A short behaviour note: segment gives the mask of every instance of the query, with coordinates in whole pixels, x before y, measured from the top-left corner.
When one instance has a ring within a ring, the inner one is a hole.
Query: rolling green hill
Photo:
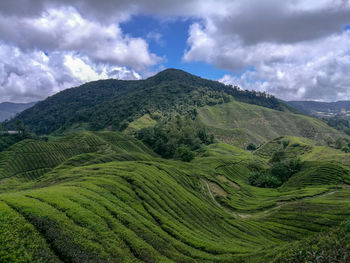
[[[319,161],[305,162],[302,170],[281,187],[272,189],[249,186],[248,179],[251,170],[268,166],[269,153],[274,151],[267,144],[253,154],[236,147],[221,143],[211,144],[200,151],[191,163],[161,159],[139,141],[122,133],[110,132],[82,132],[60,137],[48,142],[32,141],[21,141],[0,154],[0,262],[268,262],[280,259],[283,263],[284,255],[288,256],[289,262],[298,262],[298,249],[305,238],[312,238],[320,233],[325,243],[330,234],[335,240],[348,229],[343,227],[338,229],[339,225],[350,216],[350,169],[336,162]],[[291,143],[286,147],[296,148],[295,143],[316,147],[311,140],[288,137]],[[305,147],[292,151],[301,156],[313,154],[314,148],[305,151]],[[302,249],[306,255],[316,249],[305,245]],[[347,239],[338,238],[340,248]]]
[[[219,82],[203,79],[180,70],[168,69],[148,79],[136,81],[104,80],[87,83],[79,87],[65,90],[38,103],[33,107],[23,112],[13,120],[7,123],[7,127],[14,128],[16,120],[21,120],[32,131],[38,134],[49,134],[53,132],[62,132],[71,129],[85,129],[100,130],[108,127],[117,130],[124,130],[129,123],[149,113],[160,112],[165,115],[175,112],[180,113],[189,113],[194,116],[196,115],[196,108],[207,105],[214,105],[230,101],[234,98],[239,101],[255,104],[283,111],[290,111],[294,109],[282,103],[277,99],[264,93],[259,93],[252,91],[243,91],[237,87],[227,86]]]
[[[288,135],[308,138],[320,143],[329,136],[335,137],[340,136],[347,136],[340,132],[330,127],[323,122],[315,118],[295,113],[275,110],[264,107],[249,104],[236,101],[213,106],[206,106],[198,109],[198,119],[203,123],[223,142],[240,146],[246,146],[250,142],[259,145],[264,142],[280,136]]]

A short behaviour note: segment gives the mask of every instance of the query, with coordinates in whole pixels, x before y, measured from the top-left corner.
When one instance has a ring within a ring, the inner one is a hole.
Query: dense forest
[[[33,132],[40,134],[48,134],[54,132],[59,132],[76,127],[83,126],[91,130],[100,130],[108,127],[114,130],[124,130],[130,122],[145,114],[160,111],[165,115],[174,112],[182,114],[187,113],[195,116],[197,107],[208,105],[214,105],[235,100],[279,110],[290,110],[290,108],[274,97],[260,92],[242,90],[238,87],[228,86],[218,82],[200,78],[180,70],[168,69],[148,79],[136,81],[108,80],[103,80],[87,83],[79,87],[63,91],[37,104],[33,107],[21,113],[14,119],[6,123],[7,128],[13,128],[16,120],[21,120]]]

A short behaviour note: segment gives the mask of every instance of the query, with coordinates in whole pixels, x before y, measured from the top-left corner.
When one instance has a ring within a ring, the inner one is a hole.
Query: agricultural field
[[[160,158],[141,142],[123,133],[106,131],[102,132],[81,132],[51,139],[47,142],[30,140],[21,141],[0,154],[0,262],[305,262],[310,259],[310,255],[319,256],[330,251],[328,242],[337,241],[338,254],[347,256],[350,231],[348,220],[350,214],[350,166],[345,160],[348,154],[320,145],[310,139],[285,136],[266,142],[253,153],[234,146],[218,142],[204,147],[191,162]],[[288,158],[300,157],[302,163],[300,170],[281,186],[276,188],[264,188],[252,186],[248,181],[252,170],[269,168],[272,155],[282,148]],[[330,160],[327,151],[337,157]]]
[[[232,102],[211,106],[206,106],[198,109],[199,114],[198,119],[207,126],[209,130],[215,134],[221,141],[241,147],[246,147],[250,141],[257,145],[259,145],[274,138],[287,135],[308,138],[319,143],[329,136],[335,137],[340,136],[342,137],[346,135],[332,128],[325,123],[315,118],[308,116],[291,112],[279,111],[256,105],[249,104],[233,100]]]

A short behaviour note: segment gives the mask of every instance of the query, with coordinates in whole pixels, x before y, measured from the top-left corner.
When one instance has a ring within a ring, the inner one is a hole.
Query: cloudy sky
[[[133,79],[147,78],[157,72],[170,67],[178,68],[203,77],[241,86],[242,88],[268,92],[280,98],[288,100],[313,100],[332,101],[350,99],[350,0],[165,0],[34,0],[0,1],[0,101],[26,102],[40,100],[61,90],[93,80],[106,78]]]

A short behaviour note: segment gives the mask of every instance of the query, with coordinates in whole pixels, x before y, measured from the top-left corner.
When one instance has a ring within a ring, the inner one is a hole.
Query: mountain
[[[254,104],[282,111],[294,110],[268,94],[240,90],[238,87],[227,86],[219,82],[203,79],[180,70],[169,69],[145,80],[130,81],[114,80],[104,80],[87,83],[79,87],[65,90],[37,104],[33,107],[21,113],[15,118],[22,120],[29,129],[39,134],[47,134],[57,131],[61,131],[82,126],[92,130],[99,130],[110,127],[116,130],[124,130],[130,122],[148,113],[160,112],[165,115],[174,112],[182,113],[191,112],[195,114],[195,108],[207,105],[214,105],[230,101],[233,98],[238,101]],[[14,127],[15,120],[8,122],[8,127]]]
[[[8,120],[13,117],[17,114],[35,105],[38,102],[24,103],[18,103],[6,102],[2,102],[4,103],[0,103],[0,122],[2,122],[6,120]]]
[[[156,118],[170,116],[176,113],[189,115],[198,120],[219,138],[228,143],[243,147],[251,142],[258,144],[282,135],[291,135],[308,137],[320,142],[329,136],[344,136],[341,132],[331,128],[319,120],[300,114],[297,110],[268,94],[242,90],[237,87],[228,86],[218,82],[204,79],[176,69],[169,69],[145,80],[132,81],[112,80],[104,80],[87,83],[81,86],[63,91],[38,103],[33,107],[24,111],[6,125],[13,128],[17,119],[22,120],[29,129],[38,134],[44,134],[68,132],[72,130],[101,130],[105,129],[122,130],[134,130],[130,127],[141,127],[139,123],[156,123]]]
[[[287,101],[286,103],[304,113],[315,116],[321,117],[325,117],[344,116],[350,117],[350,101],[325,102],[307,101]]]

